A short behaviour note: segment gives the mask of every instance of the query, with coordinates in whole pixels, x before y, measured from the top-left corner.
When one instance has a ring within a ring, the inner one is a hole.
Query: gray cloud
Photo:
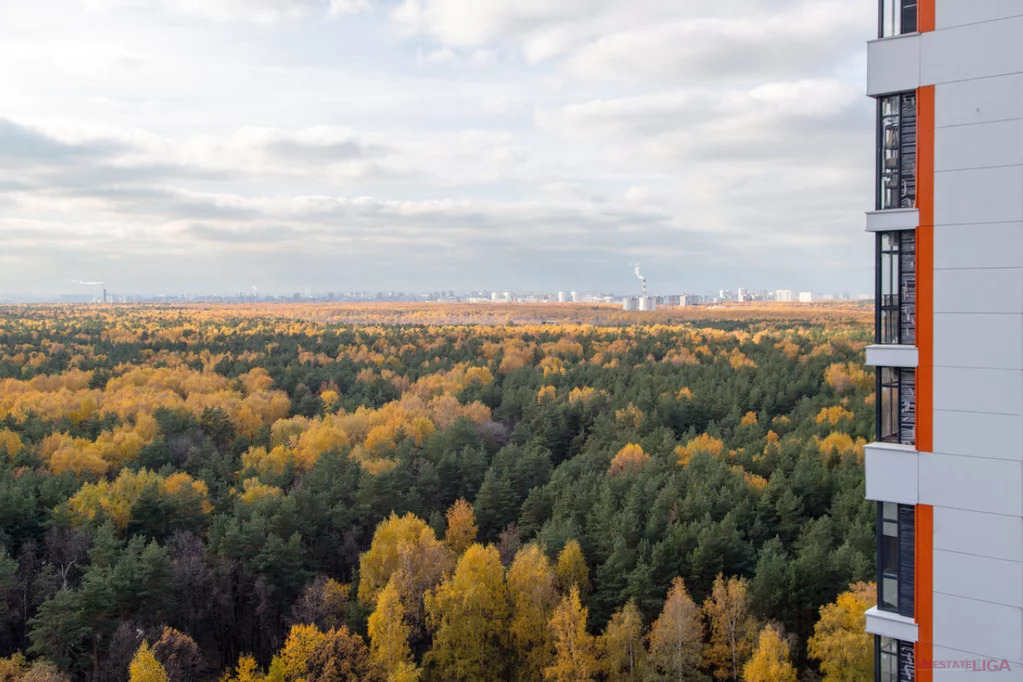
[[[66,143],[27,127],[15,123],[7,119],[0,118],[0,164],[28,162],[62,162],[80,159],[102,159],[111,157],[124,149],[118,143],[107,140],[99,140],[78,144]]]
[[[368,147],[353,140],[349,140],[324,144],[307,143],[296,140],[278,140],[268,144],[267,149],[272,155],[281,157],[288,160],[296,160],[302,162],[329,163],[354,159],[361,159],[381,155],[384,150],[379,147]]]

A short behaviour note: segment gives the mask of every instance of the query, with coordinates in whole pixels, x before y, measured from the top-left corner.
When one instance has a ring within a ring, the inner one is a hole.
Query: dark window
[[[877,392],[876,411],[877,441],[911,445],[915,444],[915,369],[908,368],[878,367],[877,372]]]
[[[879,34],[881,38],[916,32],[917,28],[917,0],[880,0],[879,7]]]
[[[911,345],[915,343],[915,304],[916,282],[915,247],[915,230],[877,233],[876,278],[876,342],[883,344],[904,344]]]
[[[876,682],[915,682],[915,651],[912,643],[881,636],[875,636],[875,665],[876,671],[875,678]]]
[[[899,94],[878,98],[878,187],[876,205],[877,210],[905,208],[913,208],[916,204],[916,163],[917,119],[916,92]]]
[[[878,504],[877,532],[878,536],[878,609],[894,612],[907,617],[914,617],[914,573],[915,511],[914,506],[883,502]]]

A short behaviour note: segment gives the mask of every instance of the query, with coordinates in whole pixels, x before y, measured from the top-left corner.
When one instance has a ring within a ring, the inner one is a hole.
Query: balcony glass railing
[[[877,565],[878,593],[877,606],[880,610],[898,613],[908,617],[913,617],[914,605],[915,560],[914,555],[915,527],[915,510],[913,506],[879,501],[877,508]]]
[[[915,230],[877,233],[876,278],[876,327],[875,343],[915,345],[915,310],[916,278],[915,255]]]
[[[915,444],[915,372],[914,368],[881,367],[877,369],[877,394],[876,407],[877,441],[909,445]]]
[[[916,32],[917,28],[918,0],[880,0],[879,37],[883,38]]]
[[[877,178],[878,183],[876,205],[877,210],[905,208],[914,208],[916,204],[917,101],[915,91],[883,97],[878,99],[877,161],[878,165]]]

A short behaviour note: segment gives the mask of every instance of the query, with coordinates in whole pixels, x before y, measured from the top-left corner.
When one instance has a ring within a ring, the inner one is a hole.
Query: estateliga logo
[[[922,660],[917,665],[918,670],[957,670],[981,672],[988,672],[1011,671],[1012,669],[1007,659],[936,659],[932,661]]]

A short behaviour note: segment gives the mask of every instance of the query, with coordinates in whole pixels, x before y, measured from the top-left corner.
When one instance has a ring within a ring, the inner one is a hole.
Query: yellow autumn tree
[[[513,671],[517,679],[539,679],[553,658],[554,651],[549,628],[551,614],[558,602],[555,573],[546,554],[535,544],[529,543],[517,552],[507,574],[508,589],[512,607],[509,631],[513,663]]]
[[[249,655],[244,655],[239,658],[233,674],[227,673],[221,678],[221,682],[261,682],[265,677],[254,658]]]
[[[744,666],[742,679],[746,682],[797,682],[797,673],[790,660],[790,653],[789,646],[783,637],[779,627],[770,623],[760,631],[756,649],[752,657]]]
[[[863,390],[869,390],[874,384],[873,374],[868,372],[861,366],[849,362],[847,363],[833,363],[825,370],[824,379],[836,393],[841,394],[857,388]]]
[[[287,639],[266,677],[267,681],[279,682],[276,677],[281,676],[284,682],[304,682],[314,680],[330,680],[334,682],[366,682],[379,679],[375,669],[370,660],[370,653],[360,635],[351,632],[344,626],[324,632],[314,625],[298,624],[292,626]]]
[[[673,582],[660,615],[652,625],[648,636],[650,664],[663,679],[678,680],[699,679],[698,669],[701,663],[701,652],[704,636],[704,630],[700,617],[700,610],[689,594],[681,577],[676,577]]]
[[[16,433],[5,428],[0,430],[0,455],[11,457],[19,453],[23,446],[20,436]]]
[[[538,405],[550,401],[554,401],[556,397],[556,387],[549,385],[547,385],[542,387],[538,390],[536,400]]]
[[[474,544],[468,548],[459,561],[453,575],[424,597],[429,626],[433,632],[433,645],[426,657],[426,662],[440,680],[494,682],[505,678],[504,649],[509,613],[508,594],[499,553],[493,546]]]
[[[295,624],[291,629],[279,656],[284,668],[287,680],[295,680],[304,679],[309,671],[309,664],[314,655],[323,645],[326,639],[325,634],[314,625],[308,624]]]
[[[368,619],[368,634],[370,638],[370,650],[371,660],[387,673],[389,680],[399,676],[403,679],[418,679],[418,672],[413,664],[409,641],[411,629],[405,622],[405,612],[396,586],[392,578],[377,596],[376,608]]]
[[[137,650],[129,666],[129,682],[170,682],[166,671],[156,658],[147,642],[143,642]]]
[[[563,594],[568,594],[572,586],[578,587],[581,595],[584,597],[588,595],[591,587],[589,579],[589,569],[587,565],[579,542],[573,539],[568,541],[560,553],[556,565],[556,573],[558,585]]]
[[[472,506],[465,499],[459,499],[449,508],[446,515],[447,525],[444,542],[452,552],[460,556],[469,546],[475,542],[478,531]]]
[[[365,606],[374,606],[377,595],[400,567],[407,575],[427,572],[433,574],[432,567],[423,563],[438,559],[430,549],[443,548],[430,527],[422,520],[410,513],[400,518],[393,512],[390,517],[377,525],[369,550],[360,556],[360,575],[358,598]]]
[[[833,426],[838,424],[841,420],[852,420],[855,415],[840,405],[821,408],[815,419],[817,424],[827,423]]]
[[[702,433],[684,445],[676,446],[675,453],[678,458],[678,462],[683,466],[687,466],[692,458],[699,452],[705,452],[714,456],[720,456],[724,450],[724,442],[720,439],[713,437],[706,433]]]
[[[609,682],[637,682],[645,677],[647,668],[646,661],[647,656],[643,643],[643,626],[642,617],[635,601],[631,600],[613,614],[604,632],[598,639],[597,646],[601,672]]]
[[[757,626],[750,609],[747,580],[734,577],[726,579],[719,573],[713,585],[712,591],[701,608],[710,628],[710,640],[704,651],[704,660],[717,680],[738,679],[746,661],[751,654],[757,634]]]
[[[573,585],[554,612],[550,621],[550,629],[554,641],[555,657],[553,664],[543,670],[543,679],[558,682],[590,682],[598,672],[598,665],[594,638],[586,630],[588,610],[581,605],[578,586]]]
[[[873,637],[865,631],[865,611],[876,602],[876,586],[872,583],[859,582],[850,586],[849,590],[839,595],[834,603],[820,607],[820,616],[814,628],[814,633],[806,643],[809,656],[819,661],[821,670],[824,674],[824,682],[852,682],[856,680],[869,679],[873,672]]]
[[[640,445],[633,443],[629,443],[622,447],[616,454],[612,460],[608,472],[609,476],[624,472],[636,471],[642,468],[650,459],[650,455],[644,451]]]

